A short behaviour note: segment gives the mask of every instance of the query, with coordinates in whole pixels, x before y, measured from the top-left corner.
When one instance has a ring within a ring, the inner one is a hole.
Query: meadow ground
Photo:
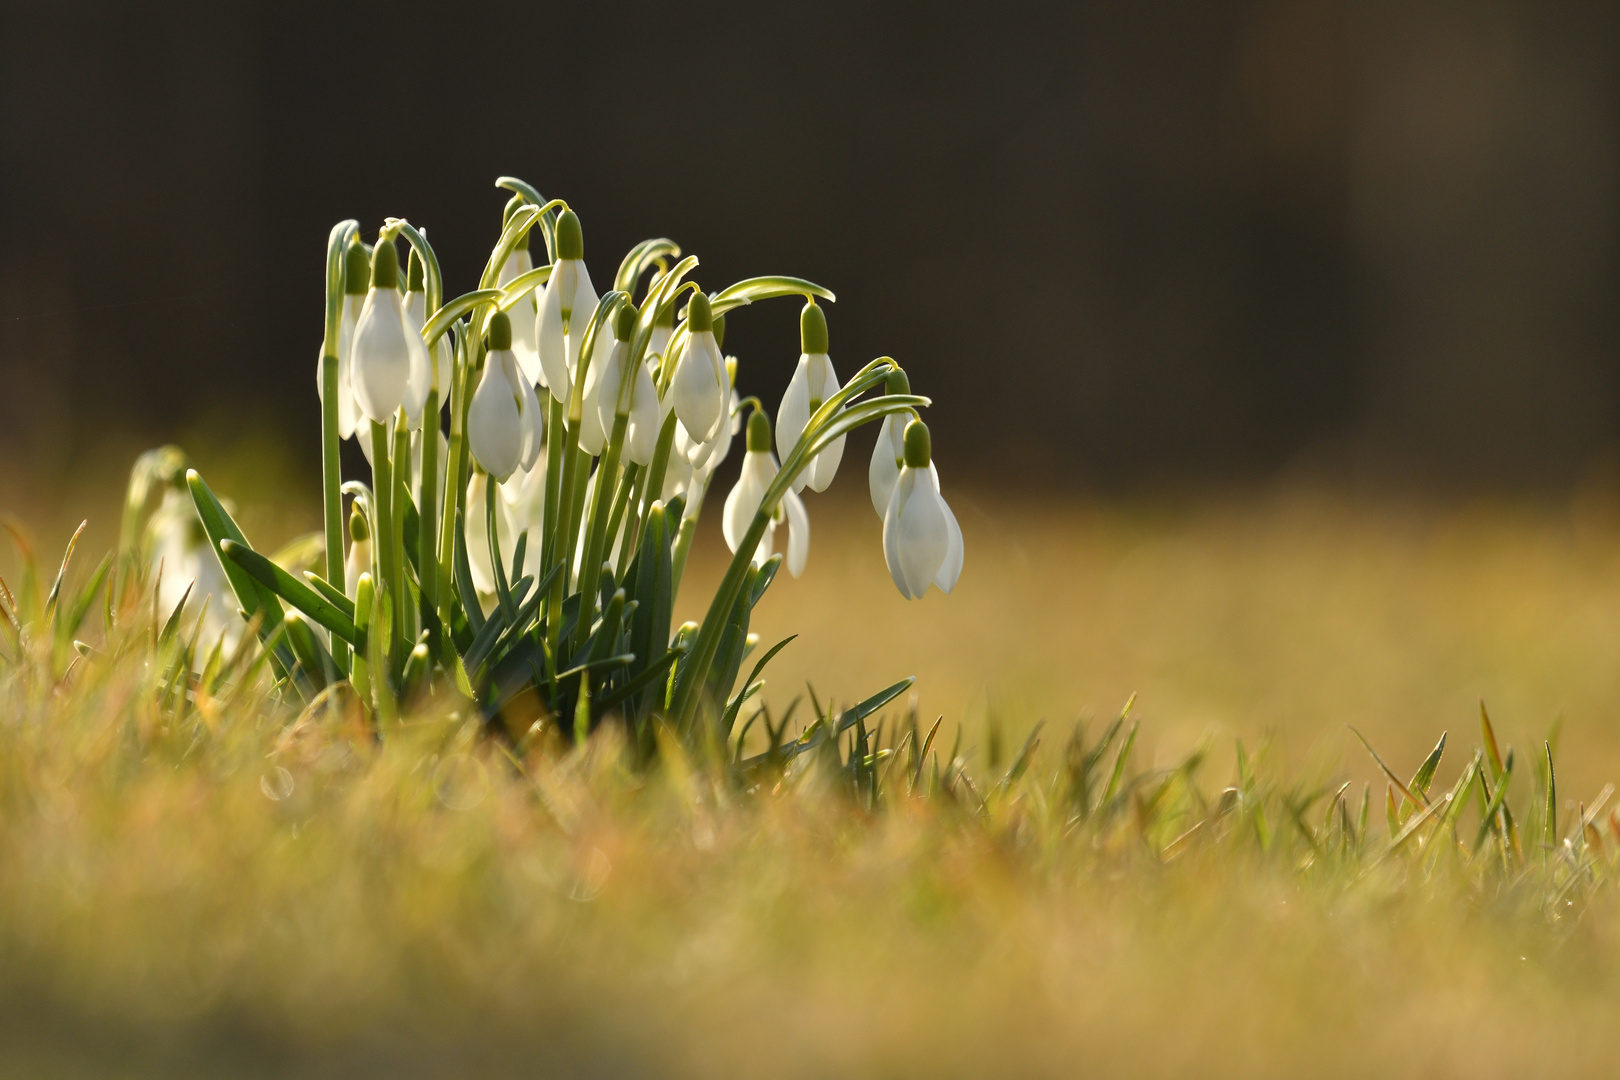
[[[889,710],[883,760],[812,754],[738,784],[698,756],[641,777],[626,770],[610,735],[575,753],[541,747],[519,763],[432,709],[380,749],[350,710],[302,716],[250,690],[217,702],[153,705],[153,676],[138,649],[82,665],[66,681],[14,669],[0,694],[0,1071],[10,1075],[400,1075],[989,1076],[1610,1075],[1620,1054],[1620,904],[1607,806],[1590,813],[1604,783],[1620,779],[1620,503],[1594,494],[1555,504],[1398,504],[1298,491],[1217,500],[1041,505],[952,492],[969,553],[957,594],[906,603],[888,582],[869,505],[814,498],[811,561],[803,579],[781,578],[755,618],[764,643],[800,634],[770,667],[765,697],[779,714],[809,681],[821,700],[846,703],[914,674],[919,731],[945,716],[930,758],[906,741],[904,698]],[[1451,738],[1419,811],[1397,800],[1392,842],[1384,776],[1346,725],[1356,727],[1408,785],[1443,729]],[[1500,769],[1481,757],[1480,698],[1518,761],[1507,799],[1514,825],[1473,794],[1499,786]],[[694,553],[683,603],[705,595],[722,566],[712,512]],[[1096,757],[1088,755],[1132,692],[1138,738],[1122,763],[1125,726]],[[1547,829],[1544,740],[1556,751],[1556,821]],[[263,513],[261,529],[297,527],[298,514]],[[1036,721],[1047,721],[1031,759],[1017,757]],[[1471,767],[1490,778],[1443,800]],[[962,726],[960,761],[941,751]]]

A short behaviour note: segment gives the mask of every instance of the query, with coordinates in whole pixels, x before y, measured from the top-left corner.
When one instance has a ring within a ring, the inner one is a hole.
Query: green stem
[[[682,518],[672,555],[671,596],[672,605],[678,596],[689,551],[694,537],[699,515],[713,474],[700,480],[695,477],[687,492],[687,503]]]
[[[386,590],[389,595],[397,596],[398,571],[394,561],[394,501],[393,480],[389,458],[390,443],[387,424],[373,420],[369,426],[372,443],[374,532],[379,568],[382,578],[379,591]]]
[[[639,531],[641,519],[638,512],[642,487],[646,482],[647,470],[633,463],[626,470],[616,499],[614,512],[609,524],[609,536],[618,535],[622,519],[624,537],[616,567],[616,577],[622,583],[627,573],[629,565],[639,547]]]
[[[735,605],[757,549],[769,525],[775,504],[767,497],[739,545],[705,616],[692,647],[679,669],[669,717],[678,732],[685,733],[689,728],[699,703],[700,693],[720,642],[721,632]]]
[[[394,630],[392,645],[399,647],[406,641],[414,639],[414,622],[411,618],[406,568],[404,535],[407,505],[410,499],[409,444],[408,425],[402,410],[395,414],[393,444],[390,459],[394,485],[392,511],[393,519],[392,538],[394,547],[393,556],[397,585],[391,586],[395,602],[392,623]],[[405,654],[397,651],[394,657],[402,662]]]
[[[428,559],[437,553],[438,477],[439,395],[436,387],[429,392],[424,409],[420,463],[421,474],[417,503],[419,515],[418,553],[421,564],[417,569],[425,604],[437,611],[439,573],[437,562],[430,563]]]
[[[344,575],[344,524],[341,493],[341,458],[339,430],[338,344],[344,295],[344,256],[358,229],[358,222],[348,220],[335,225],[329,237],[327,259],[326,304],[323,347],[320,368],[322,391],[322,481],[325,549],[325,572],[328,583],[342,589]],[[350,671],[349,650],[345,643],[335,639],[331,643],[333,656],[340,670],[346,673]]]
[[[609,492],[617,489],[619,459],[627,429],[628,417],[621,413],[616,416],[612,433],[596,471],[596,482],[587,523],[586,544],[580,571],[580,614],[576,627],[576,648],[588,638],[600,576],[606,539],[605,533],[611,509],[608,505]]]
[[[662,492],[674,439],[677,417],[672,409],[662,424],[653,459],[648,472],[641,505],[641,515],[644,519],[653,502],[659,498]]]
[[[458,594],[452,583],[454,546],[454,526],[457,501],[456,485],[461,469],[461,459],[465,451],[462,424],[462,399],[465,395],[466,343],[459,333],[453,350],[450,378],[451,396],[450,400],[451,432],[448,439],[445,490],[442,495],[443,508],[439,518],[445,525],[440,531],[438,566],[438,611],[441,624],[448,629],[451,625],[453,606]]]

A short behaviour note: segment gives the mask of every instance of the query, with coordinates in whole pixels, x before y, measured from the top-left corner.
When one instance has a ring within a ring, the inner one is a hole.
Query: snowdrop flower
[[[535,292],[530,292],[511,309],[513,336],[512,350],[520,369],[531,383],[545,383],[538,350],[538,306]],[[508,257],[498,273],[497,286],[503,288],[517,277],[534,269],[528,243],[533,231],[524,234],[517,247]]]
[[[500,486],[502,521],[502,550],[510,555],[515,549],[516,538],[527,529],[529,535],[522,572],[537,576],[540,566],[541,539],[544,520],[546,466],[544,454],[527,470],[521,469]]]
[[[404,317],[401,295],[398,288],[399,273],[397,249],[392,241],[380,241],[374,251],[372,261],[372,281],[355,331],[351,375],[355,400],[366,417],[375,422],[387,422],[403,403],[412,378],[415,359]],[[428,373],[424,348],[420,353],[420,367],[415,373],[425,382]]]
[[[352,506],[348,529],[351,542],[345,563],[345,594],[352,599],[357,598],[358,582],[361,574],[374,573],[369,525],[357,500]]]
[[[409,262],[408,284],[403,306],[408,344],[412,351],[410,380],[404,402],[410,429],[414,432],[422,427],[423,420],[422,411],[430,390],[439,390],[440,406],[444,405],[446,376],[451,369],[449,336],[442,333],[430,351],[422,344],[421,335],[426,322],[426,301],[424,287],[424,270],[413,249]]]
[[[781,459],[787,458],[814,414],[840,387],[828,356],[828,333],[824,312],[813,300],[809,300],[801,311],[801,356],[796,370],[784,394],[777,416],[776,446]],[[813,457],[794,482],[794,492],[801,491],[807,483],[816,492],[824,491],[833,480],[844,449],[845,437],[840,436]]]
[[[702,292],[695,292],[687,309],[688,338],[674,371],[669,393],[675,413],[695,441],[705,443],[715,438],[724,415],[729,384],[713,331],[713,317],[710,301]]]
[[[492,596],[495,592],[495,581],[489,548],[487,506],[487,485],[491,482],[488,473],[475,469],[467,487],[463,524],[469,570],[475,590],[483,596]],[[503,558],[510,560],[513,549],[513,543],[504,514],[498,511],[495,516],[498,537]]]
[[[511,325],[507,314],[498,312],[491,317],[489,328],[489,347],[481,380],[469,405],[467,438],[473,455],[483,469],[504,482],[520,465],[527,468],[536,461],[543,446],[540,406],[532,384],[518,369],[511,347]]]
[[[885,560],[900,593],[908,599],[920,599],[932,583],[948,594],[954,587],[962,568],[963,546],[961,533],[953,513],[940,495],[937,474],[932,465],[930,434],[924,422],[914,419],[904,429],[904,460],[884,516],[883,537]]]
[[[770,422],[762,410],[755,409],[749,417],[746,440],[747,449],[738,483],[728,495],[724,508],[722,525],[724,538],[731,551],[736,552],[760,509],[766,491],[778,473],[779,466],[771,450]],[[792,490],[785,492],[753,557],[754,565],[760,565],[771,556],[775,529],[784,518],[789,528],[785,561],[791,576],[798,577],[803,571],[809,547],[809,523],[802,501]]]
[[[353,436],[358,425],[359,409],[354,400],[352,382],[352,352],[355,332],[369,286],[371,273],[370,262],[362,245],[357,242],[350,245],[345,255],[344,283],[345,291],[341,307],[337,350],[338,362],[338,428],[340,440]],[[324,404],[324,382],[317,366],[317,394]]]
[[[599,426],[604,432],[611,433],[620,414],[622,388],[630,363],[630,343],[638,312],[628,301],[615,312],[612,346],[601,368],[602,373],[595,386],[596,408]],[[645,364],[640,364],[631,375],[633,380],[628,405],[623,414],[629,418],[624,451],[630,461],[643,466],[650,465],[655,453],[662,420],[659,398],[651,374]]]
[[[883,419],[874,449],[869,469],[869,488],[873,505],[880,519],[884,517],[904,461],[904,431],[909,421],[916,418],[915,413],[909,410],[903,413],[886,415]],[[897,369],[889,374],[886,387],[887,394],[910,394],[909,380],[904,371]]]
[[[164,619],[184,600],[190,612],[203,611],[203,639],[211,643],[223,638],[227,648],[233,645],[241,634],[242,620],[233,616],[240,605],[217,557],[213,553],[180,471],[171,482],[147,526],[152,540],[150,564],[152,574],[161,574],[156,599]],[[196,658],[200,664],[205,654]]]
[[[543,381],[555,399],[564,404],[568,402],[584,333],[597,306],[598,299],[583,261],[583,242],[579,219],[572,210],[565,210],[558,220],[556,228],[556,261],[538,310],[536,338]]]

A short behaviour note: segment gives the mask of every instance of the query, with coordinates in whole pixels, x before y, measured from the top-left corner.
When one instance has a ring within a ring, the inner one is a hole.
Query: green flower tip
[[[562,212],[556,226],[556,244],[557,258],[579,260],[583,258],[583,242],[580,222],[573,210],[569,209]]]
[[[912,420],[904,429],[904,463],[914,469],[927,469],[931,460],[931,440],[928,428],[921,420]]]
[[[512,335],[510,318],[505,312],[496,312],[491,318],[488,329],[488,348],[493,351],[510,349],[512,345]]]
[[[425,288],[425,270],[421,261],[418,257],[414,246],[411,246],[408,261],[407,292],[423,292]]]
[[[769,419],[762,409],[755,408],[750,415],[747,427],[746,447],[749,452],[765,452],[770,450],[772,442],[771,426]]]
[[[356,503],[352,508],[348,526],[351,541],[358,543],[363,542],[369,539],[369,526],[366,518]]]
[[[372,287],[383,289],[397,289],[399,276],[398,253],[395,243],[390,240],[380,240],[373,251],[371,270]]]
[[[631,338],[636,320],[639,313],[633,304],[627,301],[619,306],[614,317],[613,330],[615,338],[620,341],[628,342]]]
[[[687,318],[689,333],[713,332],[714,327],[714,321],[711,304],[707,296],[700,291],[693,294],[687,309]]]
[[[655,317],[655,325],[669,328],[673,328],[675,324],[675,306],[672,302],[668,304],[660,307]]]
[[[364,295],[370,286],[371,274],[371,264],[363,245],[357,241],[350,245],[345,255],[345,292],[350,295]]]
[[[829,341],[827,325],[824,312],[813,300],[809,300],[801,311],[801,352],[808,355],[825,354],[829,351]]]
[[[911,393],[908,375],[902,369],[896,368],[888,374],[886,384],[886,393],[892,395],[906,395]]]
[[[717,348],[723,347],[723,342],[725,331],[726,321],[724,315],[714,315],[712,321],[712,332],[715,339]]]
[[[523,196],[514,194],[508,201],[503,209],[503,231],[510,222],[513,216],[527,201]],[[528,250],[531,230],[525,231],[518,240],[515,250]]]

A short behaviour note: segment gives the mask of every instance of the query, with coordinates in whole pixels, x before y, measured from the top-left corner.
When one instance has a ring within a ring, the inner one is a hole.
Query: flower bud
[[[506,350],[512,348],[512,331],[510,319],[506,313],[497,311],[491,318],[488,328],[488,347],[490,351]]]
[[[425,269],[417,254],[414,245],[409,252],[407,282],[407,292],[423,292],[425,288]]]
[[[904,430],[904,463],[914,469],[927,469],[931,460],[931,438],[927,426],[920,419],[911,421]]]
[[[771,426],[768,418],[762,410],[756,408],[752,411],[748,421],[746,441],[746,449],[750,452],[768,452],[771,447]]]
[[[809,300],[801,311],[801,352],[807,355],[826,354],[829,350],[829,337],[824,312],[813,300]]]
[[[630,341],[634,330],[635,323],[639,313],[633,304],[628,301],[619,306],[614,317],[613,332],[616,340],[624,342]]]
[[[397,247],[392,240],[380,240],[373,251],[371,270],[372,286],[382,289],[397,289],[398,277],[399,272]]]
[[[888,374],[886,384],[886,393],[892,395],[909,395],[911,391],[908,377],[903,369],[896,368]]]
[[[583,258],[583,242],[580,222],[575,212],[568,208],[559,218],[556,227],[557,260],[579,260]]]
[[[371,263],[363,245],[356,241],[350,245],[345,255],[345,294],[363,296],[371,285]]]
[[[705,332],[713,332],[714,324],[711,305],[707,296],[699,290],[693,294],[687,309],[688,333],[695,334]]]
[[[351,514],[348,525],[348,529],[351,541],[357,543],[363,542],[369,539],[369,525],[357,502],[351,506]]]
[[[512,217],[527,201],[520,195],[513,195],[508,201],[503,209],[503,230],[510,221]],[[515,250],[527,250],[532,229],[525,232],[518,240]]]

